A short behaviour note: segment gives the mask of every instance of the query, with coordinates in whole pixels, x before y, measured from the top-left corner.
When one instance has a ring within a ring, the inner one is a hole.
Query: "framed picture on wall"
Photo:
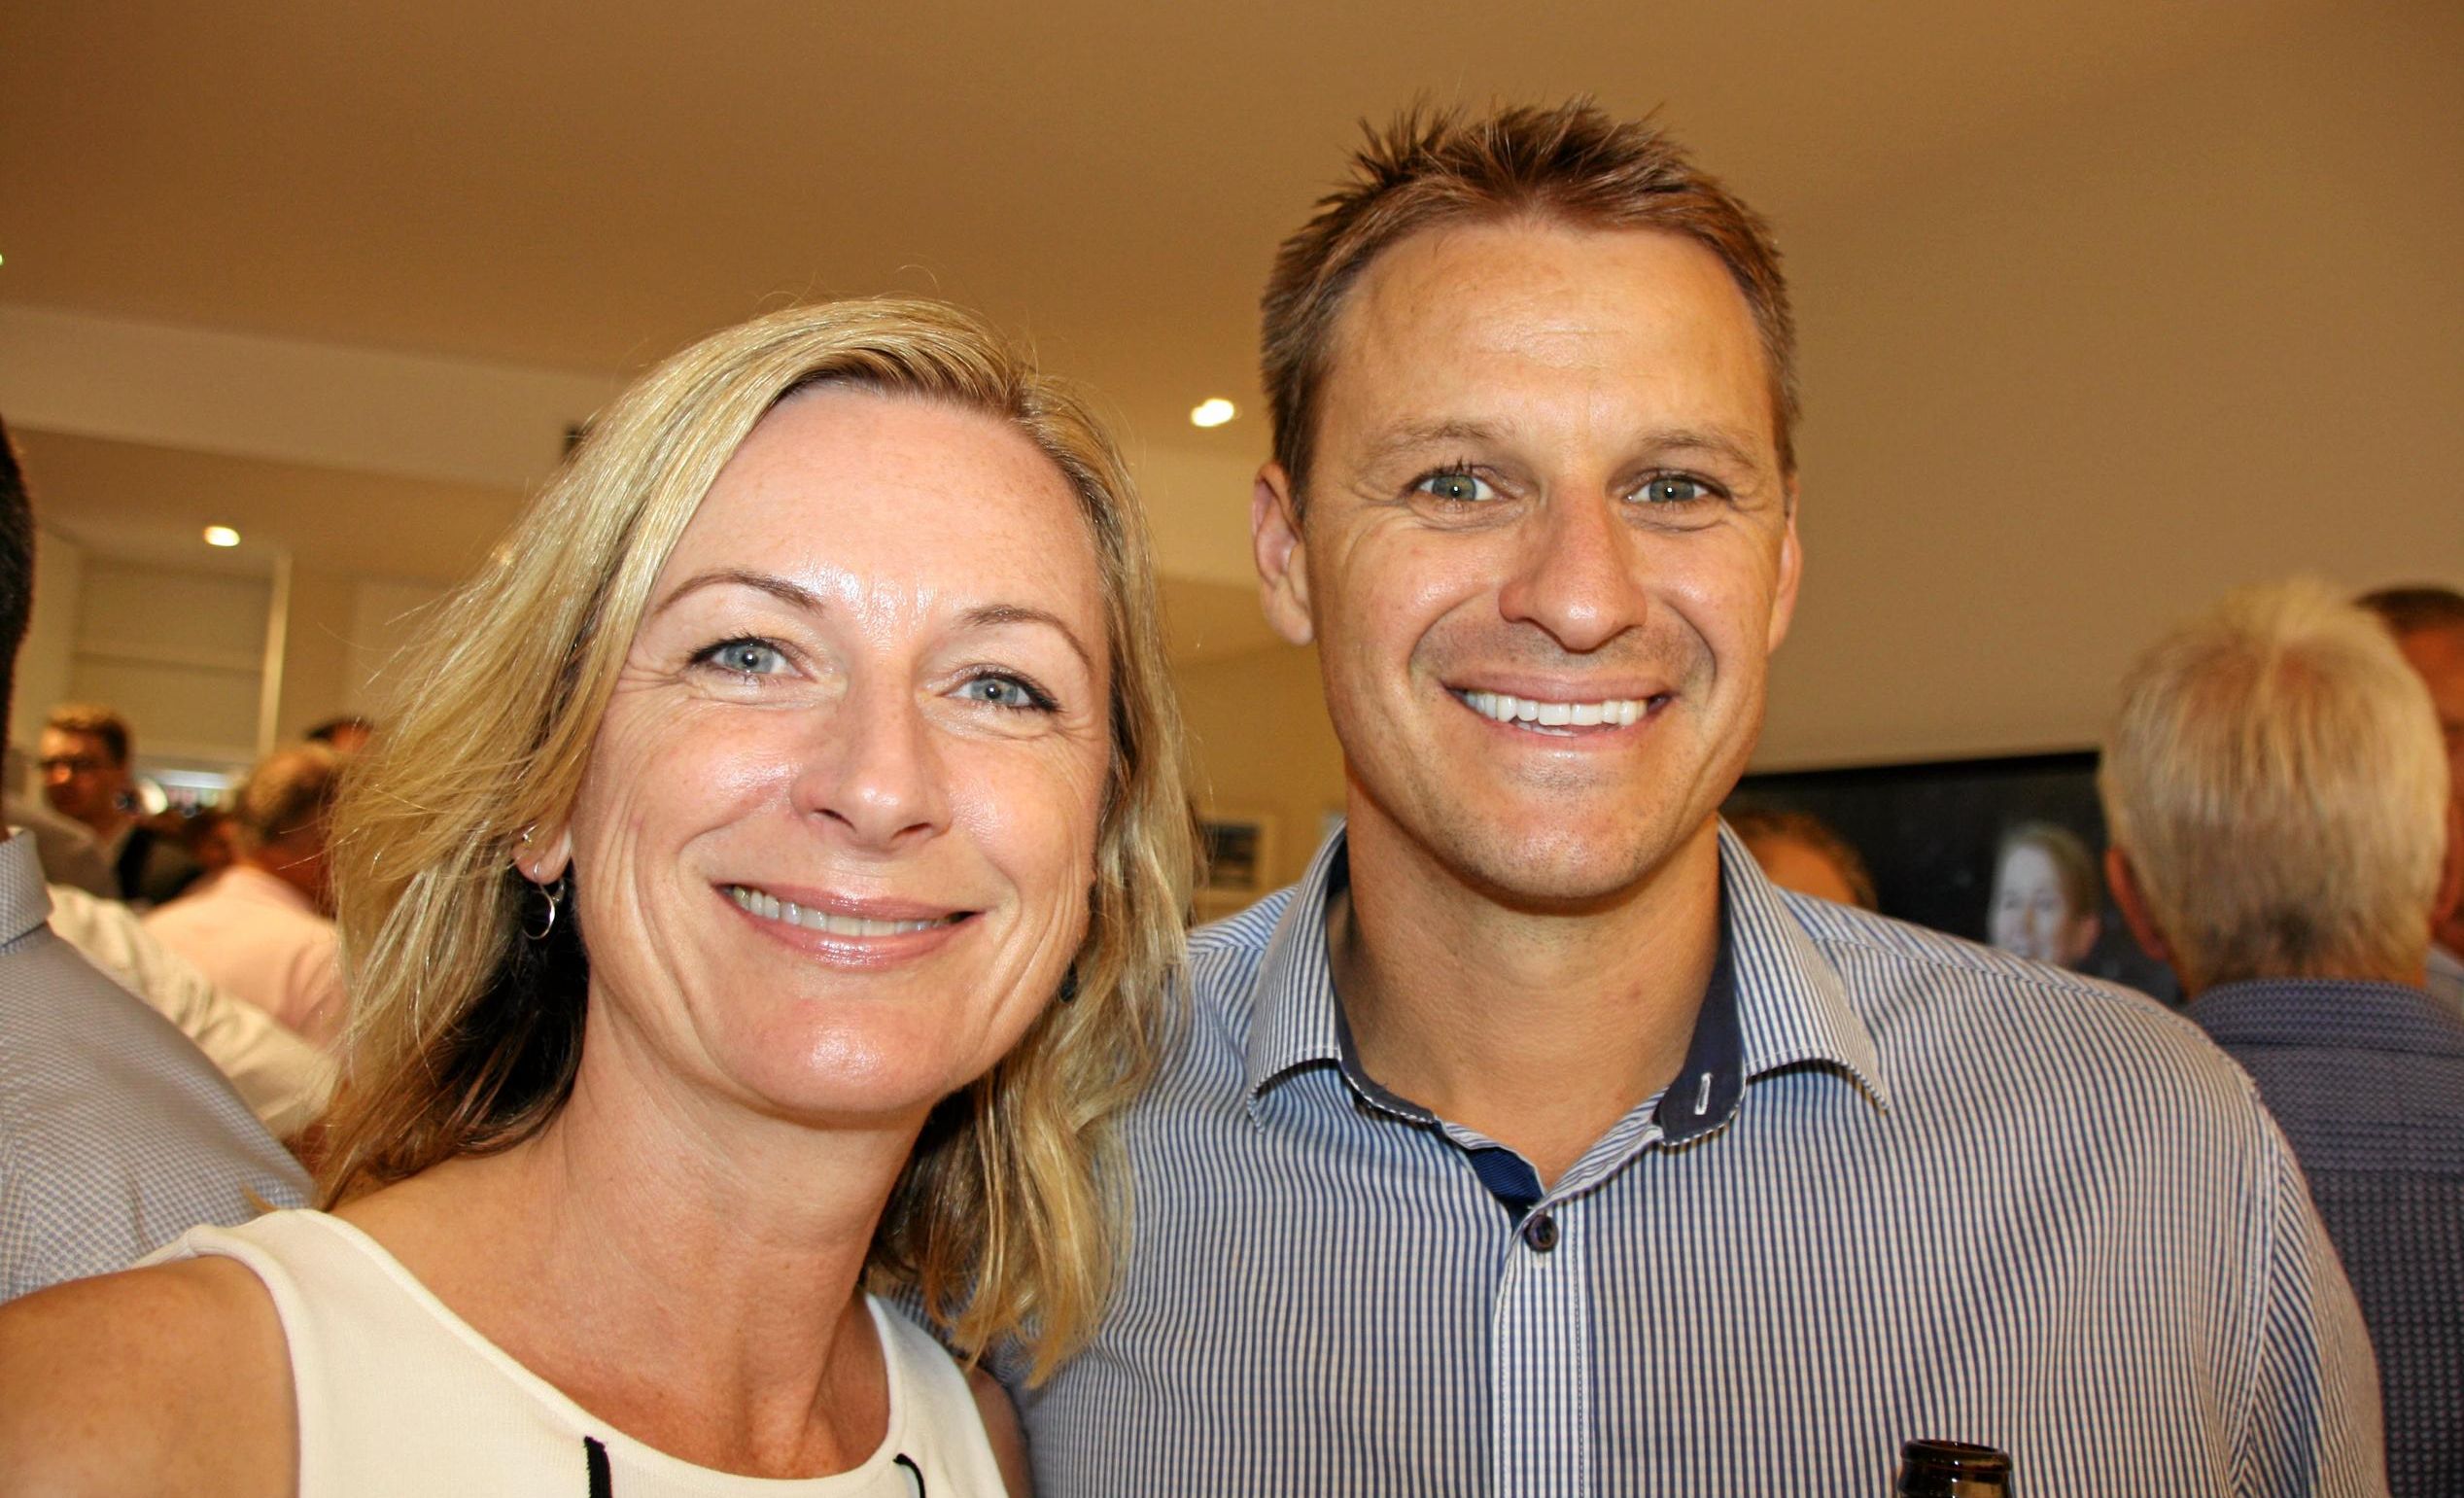
[[[1871,873],[1882,913],[1971,940],[2010,946],[2010,936],[1995,929],[1994,901],[2015,894],[2026,857],[2047,865],[2055,859],[2015,852],[2019,845],[2068,844],[2061,859],[2100,866],[2107,841],[2096,785],[2097,753],[2082,751],[1749,775],[1724,810],[1759,809],[1806,813],[1822,820],[1859,854]],[[2136,947],[2098,876],[2090,878],[2098,907],[2078,927],[2082,950],[2058,954],[2027,953],[2177,1002],[2178,991],[2169,971]],[[2006,864],[2014,871],[2010,889],[1996,890]]]
[[[1276,819],[1270,814],[1217,809],[1200,818],[1201,850],[1205,858],[1205,879],[1197,895],[1197,914],[1202,922],[1241,911],[1275,887]]]

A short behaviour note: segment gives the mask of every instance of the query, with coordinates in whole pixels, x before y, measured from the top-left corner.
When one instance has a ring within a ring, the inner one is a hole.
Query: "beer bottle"
[[[1994,1447],[1950,1441],[1911,1439],[1903,1446],[1903,1458],[1894,1491],[1896,1498],[2011,1498],[2010,1457]]]

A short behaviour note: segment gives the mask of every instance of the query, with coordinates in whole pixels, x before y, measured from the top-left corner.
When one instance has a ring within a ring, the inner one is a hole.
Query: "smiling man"
[[[2024,1491],[2078,1494],[2382,1492],[2377,1391],[2352,1300],[2288,1151],[2245,1080],[2185,1023],[2140,996],[1772,887],[1715,815],[1752,752],[1801,575],[1787,295],[1762,223],[1654,130],[1577,107],[1407,121],[1369,144],[1353,177],[1283,249],[1266,298],[1265,363],[1276,438],[1252,507],[1266,610],[1287,639],[1315,644],[1348,776],[1348,821],[1297,887],[1196,938],[1193,1022],[1126,1132],[1137,1186],[1129,1262],[1092,1351],[1023,1400],[1046,1494],[1840,1494],[1888,1492],[1903,1441],[1946,1437],[2008,1450]]]

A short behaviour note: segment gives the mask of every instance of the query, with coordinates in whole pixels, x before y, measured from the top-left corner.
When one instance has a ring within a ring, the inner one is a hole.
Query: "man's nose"
[[[1648,603],[1641,575],[1641,540],[1617,509],[1619,502],[1605,493],[1565,497],[1549,496],[1526,528],[1519,565],[1500,595],[1500,609],[1510,621],[1533,624],[1549,634],[1564,650],[1579,654],[1595,650],[1642,621]]]

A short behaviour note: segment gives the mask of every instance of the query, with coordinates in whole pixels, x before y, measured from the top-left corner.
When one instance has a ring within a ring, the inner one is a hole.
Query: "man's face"
[[[2442,730],[2448,761],[2451,804],[2450,829],[2464,824],[2464,627],[2448,626],[2414,630],[2398,637],[2401,651],[2427,684]],[[2452,950],[2464,950],[2464,905],[2446,911],[2434,933],[2437,941]],[[2464,870],[2464,847],[2449,846],[2447,856],[2450,871]]]
[[[121,800],[127,788],[126,767],[113,760],[104,742],[96,735],[46,728],[41,737],[40,762],[47,799],[59,814],[93,828],[107,827],[121,816]]]
[[[2464,801],[2464,627],[2435,627],[2412,631],[2398,638],[2401,650],[2429,688],[2443,733],[2449,763],[2451,796]]]
[[[1791,479],[1779,469],[1769,382],[1753,317],[1724,266],[1704,247],[1668,233],[1519,224],[1445,226],[1406,238],[1373,261],[1336,319],[1299,531],[1285,474],[1270,466],[1253,506],[1269,616],[1290,639],[1318,641],[1331,718],[1346,752],[1355,833],[1380,822],[1458,879],[1511,902],[1584,903],[1631,889],[1703,829],[1742,770],[1761,725],[1767,657],[1787,630],[1798,574]]]

